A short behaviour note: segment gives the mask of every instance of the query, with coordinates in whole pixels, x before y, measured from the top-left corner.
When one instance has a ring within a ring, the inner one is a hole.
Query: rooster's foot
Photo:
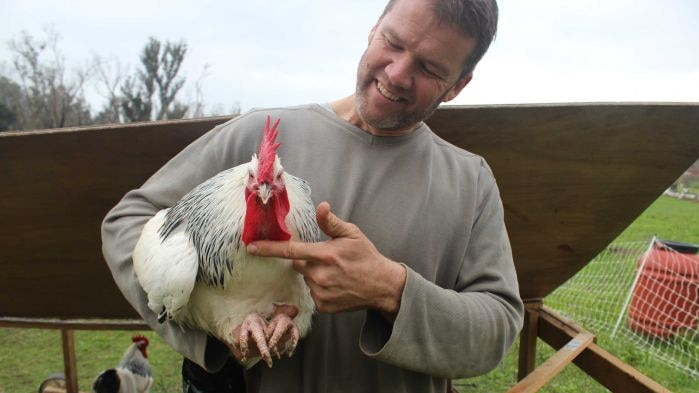
[[[249,344],[251,340],[255,343],[263,360],[266,362],[269,367],[272,367],[272,359],[269,347],[266,340],[265,331],[267,327],[266,321],[258,313],[252,313],[245,318],[240,327],[239,334],[238,343],[242,357],[241,361],[245,362],[249,352]]]
[[[298,328],[292,319],[297,315],[298,310],[295,306],[287,305],[275,305],[273,316],[266,330],[266,336],[268,340],[268,346],[279,359],[283,353],[291,357],[297,346],[300,336]],[[280,351],[279,344],[284,344]],[[281,339],[287,337],[286,341]]]

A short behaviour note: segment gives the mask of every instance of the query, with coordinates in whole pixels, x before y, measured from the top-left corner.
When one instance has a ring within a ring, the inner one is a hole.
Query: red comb
[[[144,341],[146,345],[147,346],[149,342],[147,338],[145,336],[141,336],[140,335],[136,336],[133,336],[132,338],[132,342],[137,343],[135,342]]]
[[[258,154],[258,176],[261,180],[271,182],[273,179],[273,167],[277,149],[281,145],[276,140],[278,133],[277,127],[280,122],[278,118],[270,129],[271,118],[268,115],[266,122],[264,132]]]

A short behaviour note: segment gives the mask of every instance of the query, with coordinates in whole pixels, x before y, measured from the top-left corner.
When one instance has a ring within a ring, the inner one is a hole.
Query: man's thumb
[[[334,214],[331,211],[330,205],[326,202],[321,202],[318,206],[316,212],[316,217],[318,225],[323,232],[331,238],[335,238],[347,236],[350,232],[351,228],[349,224],[343,221]]]

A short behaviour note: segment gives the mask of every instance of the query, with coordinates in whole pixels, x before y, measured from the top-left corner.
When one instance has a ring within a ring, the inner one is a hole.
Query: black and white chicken
[[[93,391],[96,393],[148,393],[153,383],[152,372],[147,353],[148,339],[142,336],[133,336],[132,343],[126,351],[117,367],[103,371],[96,379],[93,385]]]

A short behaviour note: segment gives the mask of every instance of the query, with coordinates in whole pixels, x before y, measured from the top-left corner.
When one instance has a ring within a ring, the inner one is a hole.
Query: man
[[[172,347],[188,358],[183,369],[185,388],[193,392],[222,389],[217,383],[236,385],[231,375],[240,375],[241,367],[229,359],[236,353],[213,337],[166,323],[158,324],[146,305],[146,298],[133,275],[130,256],[143,224],[160,209],[171,205],[197,185],[220,171],[247,161],[256,148],[260,126],[268,114],[282,119],[281,139],[285,170],[309,181],[318,207],[317,218],[328,241],[312,244],[261,241],[249,244],[249,254],[289,257],[309,285],[317,308],[309,335],[303,339],[293,357],[277,361],[271,369],[259,364],[244,372],[248,392],[330,392],[334,391],[383,392],[444,392],[448,379],[479,375],[493,368],[503,357],[521,327],[523,311],[504,222],[502,204],[491,171],[482,158],[443,142],[423,123],[441,103],[455,98],[471,79],[473,70],[495,35],[498,11],[494,0],[391,0],[369,35],[368,47],[360,61],[355,94],[328,104],[252,111],[210,131],[169,162],[139,189],[131,191],[106,217],[103,227],[104,253],[118,285],[138,312]]]

